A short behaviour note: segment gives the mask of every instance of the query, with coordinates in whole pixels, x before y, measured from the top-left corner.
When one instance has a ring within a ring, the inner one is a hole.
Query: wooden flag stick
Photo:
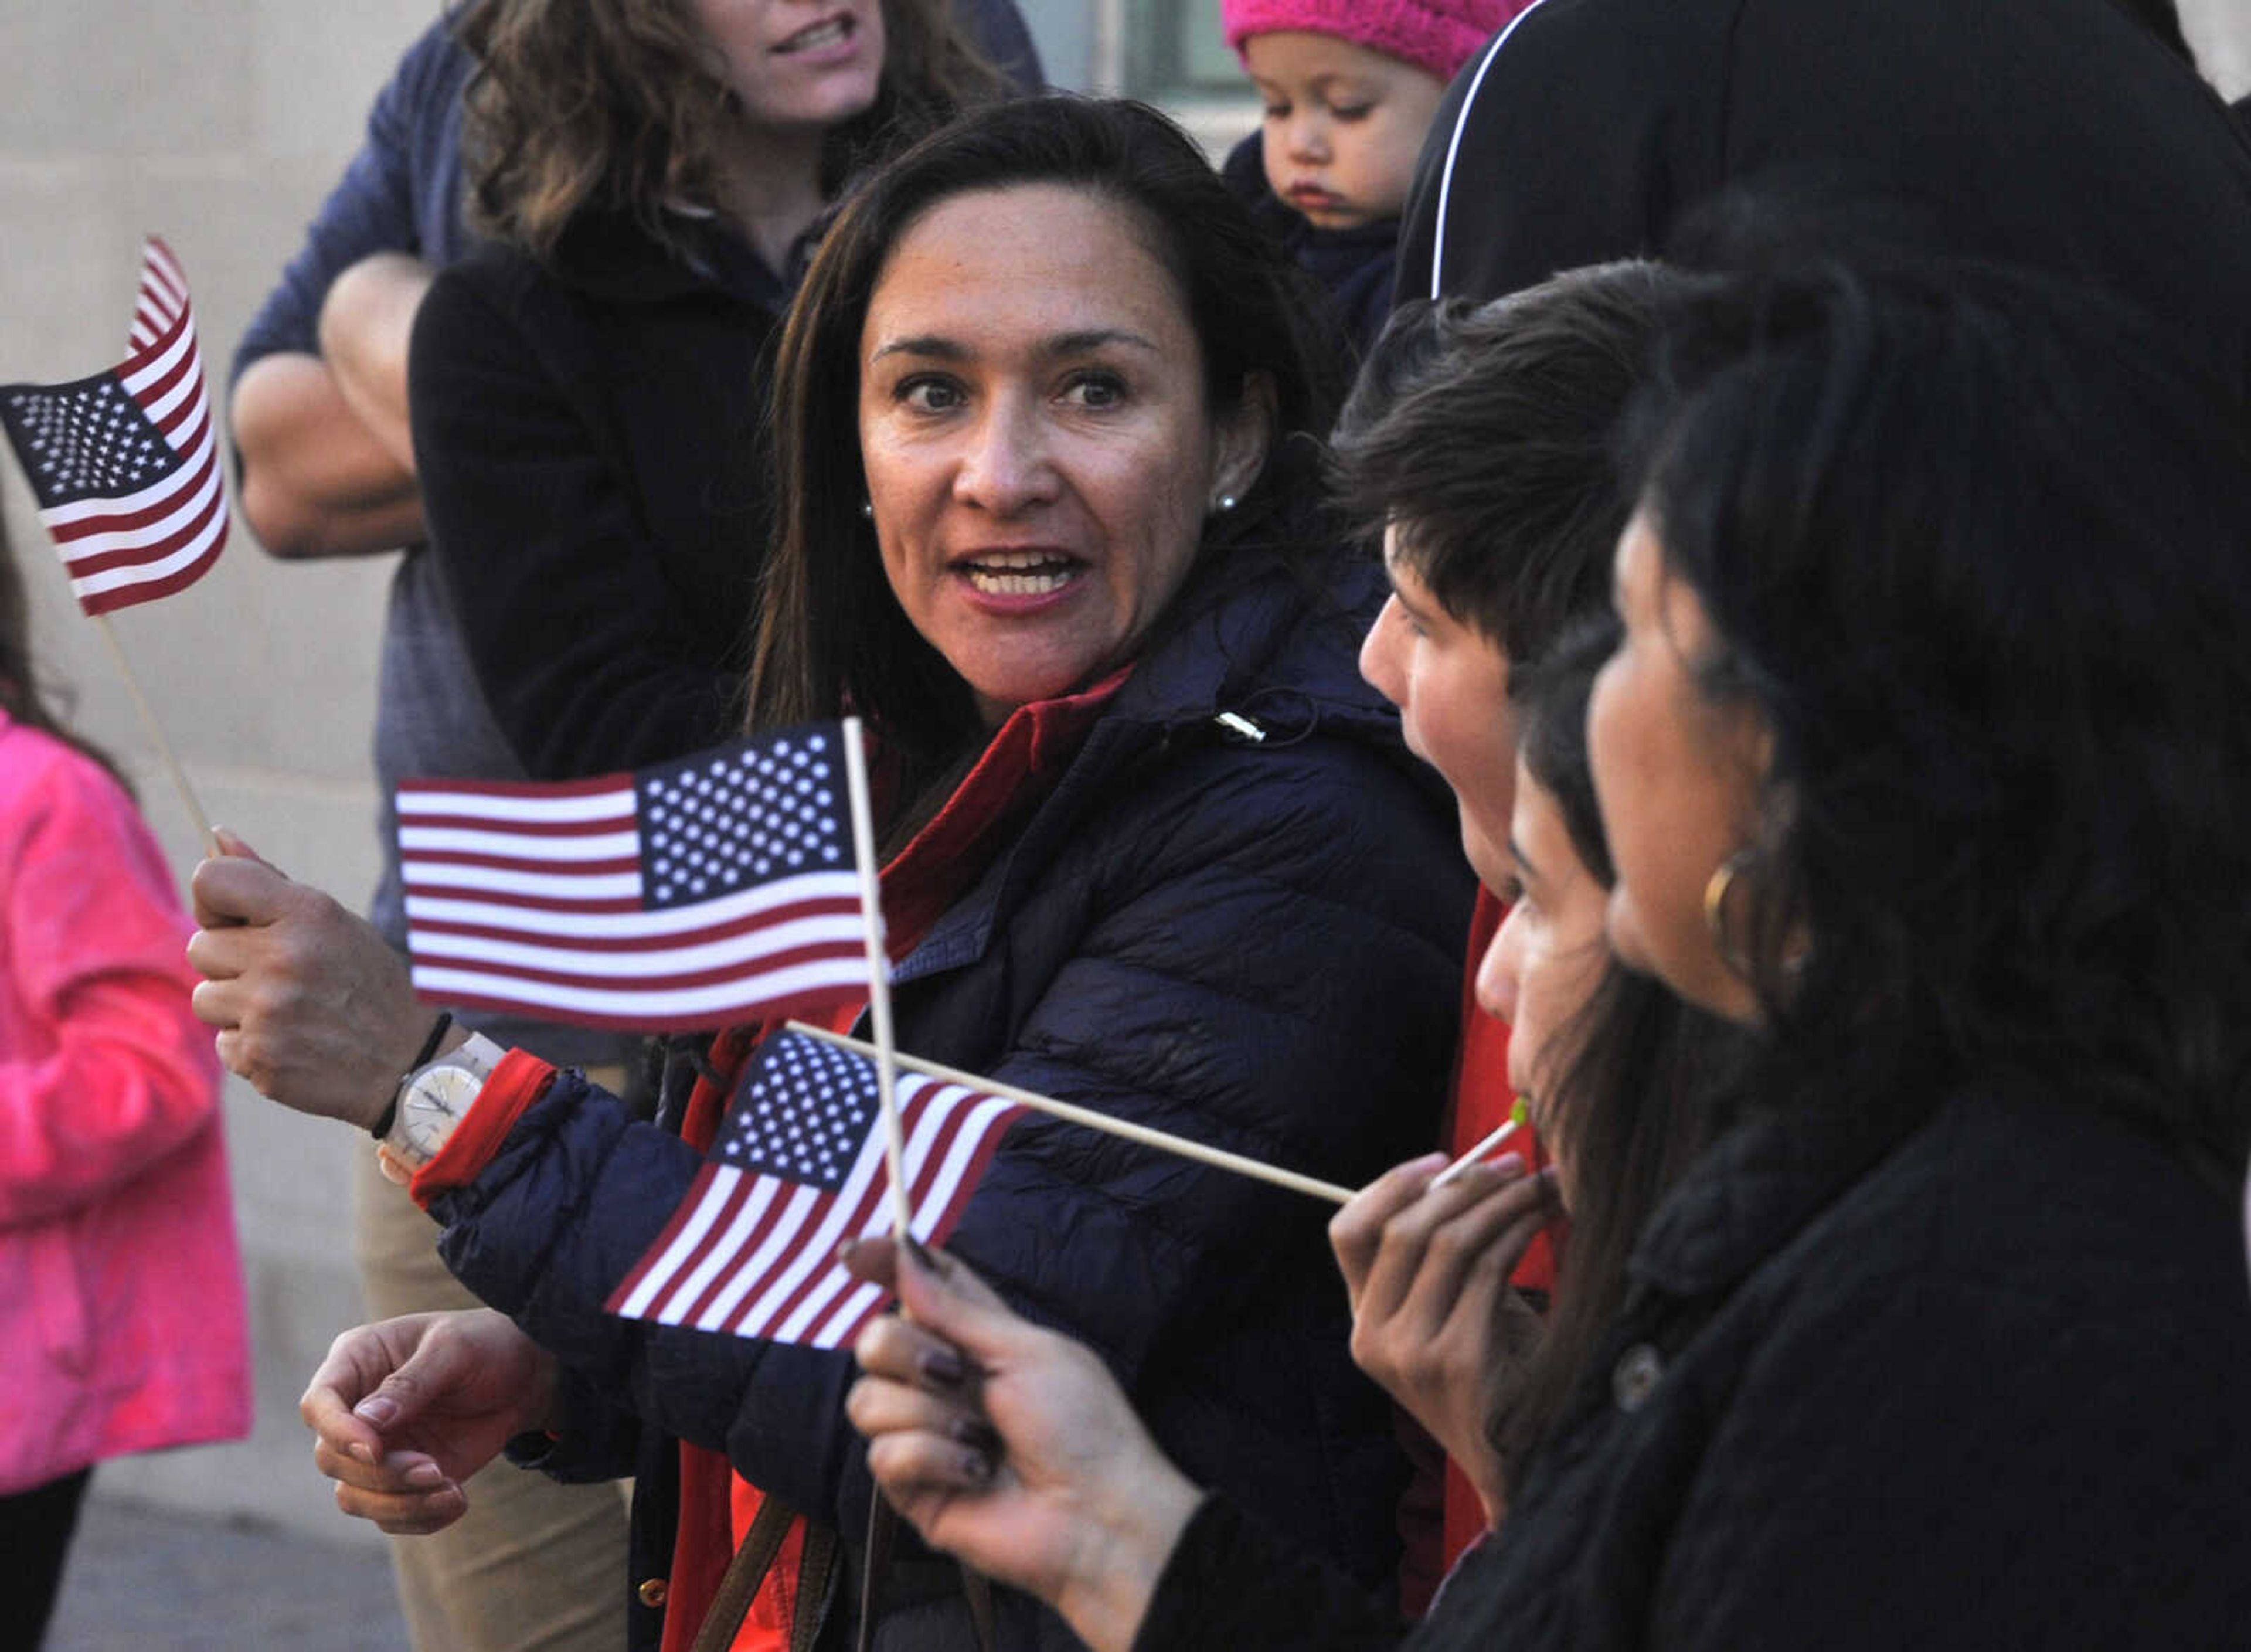
[[[869,969],[870,1011],[876,1042],[872,1050],[859,1046],[875,1058],[877,1068],[879,1107],[884,1128],[886,1168],[892,1194],[894,1237],[904,1245],[909,1240],[912,1211],[904,1170],[904,1136],[896,1096],[896,1050],[889,993],[889,965],[862,725],[857,718],[846,718],[842,724],[855,859],[858,865]]]
[[[94,615],[148,733],[153,742],[194,825],[206,846],[208,854],[215,857],[221,853],[216,836],[157,718],[107,614]]]
[[[1207,1145],[969,1073],[901,1052],[895,1056],[899,1065],[934,1079],[989,1093],[1051,1116],[1292,1190],[1343,1204],[1354,1197],[1354,1190]],[[792,1021],[786,1028],[873,1057],[877,1052],[866,1043],[800,1023]]]
[[[1431,1190],[1444,1186],[1456,1179],[1472,1165],[1482,1160],[1526,1123],[1529,1114],[1526,1103],[1520,1097],[1513,1107],[1507,1121],[1439,1173],[1430,1184]]]

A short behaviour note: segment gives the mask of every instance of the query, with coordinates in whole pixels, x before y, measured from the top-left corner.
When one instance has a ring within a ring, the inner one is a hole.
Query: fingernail
[[[961,1470],[965,1477],[973,1482],[980,1484],[989,1482],[994,1472],[993,1461],[983,1452],[971,1450],[963,1452],[960,1461]]]
[[[849,1269],[850,1264],[859,1247],[859,1239],[848,1237],[839,1242],[834,1253],[834,1260],[839,1266]]]
[[[375,1454],[371,1447],[363,1441],[353,1441],[347,1447],[347,1454],[364,1464],[372,1465],[375,1461]]]
[[[426,1461],[417,1464],[406,1472],[404,1477],[408,1485],[423,1489],[433,1489],[443,1485],[447,1478],[436,1464]]]
[[[1490,1163],[1490,1169],[1498,1180],[1506,1182],[1520,1178],[1527,1174],[1528,1167],[1526,1161],[1520,1154],[1512,1151]]]
[[[368,1398],[354,1407],[354,1415],[380,1429],[387,1426],[398,1418],[398,1408],[393,1400],[379,1395]]]
[[[934,1385],[949,1388],[959,1386],[967,1373],[966,1364],[959,1352],[950,1347],[925,1350],[917,1357],[917,1368],[922,1378]]]
[[[955,1419],[949,1427],[949,1435],[956,1441],[988,1454],[996,1454],[1001,1444],[1000,1437],[991,1426],[980,1419],[973,1417],[962,1417]]]

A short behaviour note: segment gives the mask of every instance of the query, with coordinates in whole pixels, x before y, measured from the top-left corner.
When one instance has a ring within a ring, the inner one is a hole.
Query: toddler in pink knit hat
[[[1392,243],[1420,148],[1450,79],[1483,43],[1533,0],[1222,0],[1222,29],[1264,101],[1257,177],[1245,143],[1226,168],[1230,183],[1257,206],[1263,193],[1298,222],[1265,213],[1299,260],[1336,299],[1345,330],[1362,350],[1389,309]]]

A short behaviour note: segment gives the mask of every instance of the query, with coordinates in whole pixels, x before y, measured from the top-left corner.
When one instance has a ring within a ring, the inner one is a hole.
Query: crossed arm
[[[393,549],[425,537],[424,519],[407,420],[406,353],[412,322],[432,276],[427,266],[405,252],[378,252],[347,268],[331,285],[320,312],[320,354],[285,350],[262,357],[245,369],[234,385],[230,410],[241,465],[243,508],[254,532],[271,553],[288,559],[364,554]]]

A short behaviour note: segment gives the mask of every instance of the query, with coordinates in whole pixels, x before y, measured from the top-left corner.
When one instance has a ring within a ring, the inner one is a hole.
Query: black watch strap
[[[387,1138],[396,1120],[400,1093],[412,1075],[433,1060],[454,1018],[450,1011],[440,1011],[418,1053],[402,1075],[384,1111],[371,1127],[371,1134],[377,1142]]]

